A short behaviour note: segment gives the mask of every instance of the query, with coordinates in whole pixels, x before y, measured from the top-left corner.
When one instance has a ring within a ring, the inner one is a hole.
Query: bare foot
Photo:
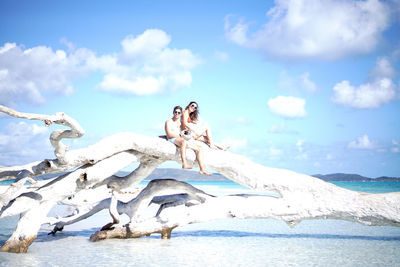
[[[205,171],[200,170],[200,174],[207,175],[207,176],[211,176],[211,174]]]
[[[224,151],[228,150],[231,146],[230,145],[224,146],[220,145],[210,144],[209,146],[211,147],[209,148],[222,150]]]
[[[192,167],[185,164],[183,164],[182,167],[182,169],[192,169]]]
[[[212,143],[210,143],[208,144],[211,149],[219,149],[219,147],[218,147]]]
[[[226,151],[227,150],[231,147],[231,145],[227,145],[227,146],[222,147],[222,150]]]

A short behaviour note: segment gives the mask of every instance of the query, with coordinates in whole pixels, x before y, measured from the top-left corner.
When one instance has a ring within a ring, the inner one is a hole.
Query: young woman
[[[211,133],[211,129],[207,123],[199,119],[199,110],[198,105],[195,101],[191,101],[188,105],[183,112],[181,119],[181,126],[182,130],[190,130],[193,134],[193,138],[197,140],[202,141],[208,144],[211,148],[215,148],[223,150],[226,150],[230,147],[224,147],[220,145],[213,142]]]

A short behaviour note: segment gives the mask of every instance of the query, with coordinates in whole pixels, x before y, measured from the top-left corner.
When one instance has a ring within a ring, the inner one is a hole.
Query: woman
[[[211,130],[209,126],[206,122],[200,121],[199,116],[199,112],[198,105],[195,101],[191,101],[188,105],[183,112],[181,119],[181,126],[182,130],[190,130],[193,134],[193,138],[196,140],[202,141],[208,144],[212,148],[217,148],[223,150],[230,148],[228,147],[224,147],[218,144],[214,143],[212,139]]]

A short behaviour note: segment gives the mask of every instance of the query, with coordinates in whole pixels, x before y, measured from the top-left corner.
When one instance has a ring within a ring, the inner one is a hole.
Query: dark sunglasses
[[[195,110],[197,110],[198,107],[195,105],[193,104],[189,107],[191,107]]]
[[[174,114],[181,114],[181,112],[179,111],[174,111]]]

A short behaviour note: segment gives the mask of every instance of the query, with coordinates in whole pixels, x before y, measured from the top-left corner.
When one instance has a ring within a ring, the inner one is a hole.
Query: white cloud
[[[269,130],[270,133],[284,133],[286,130],[286,124],[283,122],[282,122],[278,125],[272,125]]]
[[[244,117],[240,116],[236,118],[234,122],[234,123],[247,125],[248,124],[252,123],[251,122],[250,120]]]
[[[305,141],[301,139],[300,139],[296,142],[295,146],[296,144],[297,151],[298,149],[299,154],[295,156],[295,159],[298,160],[307,160],[308,158],[308,154],[304,152],[304,146],[303,146]]]
[[[268,132],[270,133],[277,134],[298,134],[298,132],[294,130],[288,129],[287,125],[283,122],[281,122],[277,125],[273,125],[269,128]]]
[[[277,97],[269,100],[267,104],[271,112],[280,116],[288,118],[294,118],[305,117],[306,115],[305,107],[306,101],[303,99],[294,97],[286,96],[279,96]]]
[[[302,139],[298,140],[296,143],[296,146],[299,152],[303,152],[303,148],[304,140],[300,140]]]
[[[370,72],[369,75],[370,80],[373,80],[383,78],[393,78],[395,75],[395,71],[392,66],[388,58],[384,57],[380,58],[378,58],[376,65]]]
[[[384,59],[378,59],[376,67],[370,71],[370,81],[357,87],[352,86],[349,81],[343,81],[335,85],[333,89],[334,93],[332,99],[335,103],[346,106],[362,109],[377,108],[387,103],[396,98],[396,86],[390,77],[394,76],[394,71],[387,59],[383,58]]]
[[[228,128],[232,130],[234,128],[237,130],[243,129],[243,127],[248,128],[248,126],[252,124],[253,122],[249,119],[245,117],[241,116],[236,117],[232,118],[232,117],[227,116],[225,117],[220,119],[218,123],[219,123],[220,127]]]
[[[225,35],[228,40],[240,45],[262,51],[269,57],[286,58],[299,58],[338,59],[350,54],[363,54],[372,51],[376,46],[382,33],[388,26],[390,12],[386,5],[377,0],[357,1],[323,0],[308,1],[304,0],[277,0],[274,7],[267,12],[268,22],[255,32],[249,32],[250,24],[241,20],[233,22],[234,16],[228,15],[225,20]]]
[[[309,92],[315,92],[317,88],[315,83],[310,79],[310,73],[306,72],[297,77],[295,77],[289,76],[287,72],[283,71],[282,71],[279,76],[278,87],[281,91],[282,90],[292,93],[296,93],[301,90]]]
[[[60,42],[65,45],[68,49],[70,51],[72,51],[76,49],[75,45],[66,38],[64,37],[60,39]]]
[[[397,140],[393,139],[392,141],[392,145],[393,145],[391,149],[392,152],[395,153],[399,153],[400,151],[399,142]]]
[[[28,49],[24,49],[22,46],[18,46],[14,43],[7,43],[0,48],[0,104],[7,105],[14,105],[20,101],[38,105],[45,103],[45,94],[51,93],[68,95],[74,90],[70,80],[83,72],[80,66],[81,62],[74,54],[68,56],[64,51],[60,50],[54,51],[48,47],[40,46]]]
[[[306,72],[300,76],[302,83],[301,83],[303,88],[308,91],[312,92],[316,91],[316,84],[312,81],[309,79],[310,75],[308,72]]]
[[[229,40],[240,45],[244,45],[248,42],[247,38],[248,24],[244,23],[242,19],[239,22],[232,26],[230,22],[230,20],[235,16],[229,15],[225,17],[225,23],[224,27],[226,33],[225,34],[228,40]]]
[[[350,142],[348,145],[349,148],[360,149],[373,149],[376,147],[374,143],[370,141],[368,135],[364,135],[359,137],[355,140]]]
[[[384,104],[388,103],[396,97],[395,85],[393,83],[390,79],[385,78],[372,83],[361,84],[358,88],[350,85],[349,81],[343,81],[335,85],[333,89],[334,91],[333,101],[338,104],[343,105],[361,109],[372,108],[377,108]]]
[[[130,35],[125,38],[121,43],[124,52],[126,56],[136,59],[142,57],[151,57],[153,53],[159,53],[167,47],[171,40],[170,36],[167,35],[164,31],[156,29],[150,29],[141,34],[136,37]]]
[[[128,36],[121,42],[122,48],[121,53],[114,53],[98,56],[91,50],[84,48],[76,49],[73,44],[64,39],[60,40],[68,47],[69,53],[62,50],[53,51],[50,47],[39,46],[26,49],[13,43],[7,43],[0,47],[0,105],[13,106],[19,102],[25,102],[37,105],[44,104],[50,94],[68,95],[74,91],[73,81],[77,78],[95,71],[101,71],[104,75],[102,80],[98,86],[101,90],[111,92],[135,95],[147,95],[177,90],[181,88],[190,86],[192,79],[190,71],[200,63],[200,59],[187,49],[176,49],[168,47],[171,39],[165,32],[155,29],[145,31],[136,37]]]
[[[269,147],[267,151],[267,155],[270,160],[279,160],[283,154],[283,150],[273,147]]]
[[[330,161],[335,159],[335,157],[331,154],[329,152],[326,156],[326,160]]]
[[[321,163],[317,161],[318,162],[314,162],[313,165],[316,169],[317,168],[321,167]]]
[[[0,162],[5,165],[17,165],[31,162],[46,158],[51,156],[53,149],[50,144],[49,137],[49,128],[35,124],[22,122],[17,123],[9,123],[3,132],[0,132]]]
[[[309,158],[307,153],[300,153],[300,154],[295,156],[295,159],[298,160],[308,160],[308,158]]]
[[[137,77],[136,79],[132,80],[125,78],[119,76],[114,74],[106,74],[103,80],[99,86],[105,91],[115,91],[123,93],[130,93],[138,95],[147,95],[154,94],[160,91],[164,84],[162,80],[159,80],[151,76],[145,77]]]
[[[123,50],[114,60],[114,68],[107,69],[103,80],[100,84],[99,88],[104,91],[136,95],[147,95],[171,91],[190,86],[192,79],[190,71],[192,69],[200,63],[200,59],[189,50],[185,49],[172,49],[168,47],[171,39],[163,30],[151,29],[135,37],[130,35],[125,38],[121,43]]]

